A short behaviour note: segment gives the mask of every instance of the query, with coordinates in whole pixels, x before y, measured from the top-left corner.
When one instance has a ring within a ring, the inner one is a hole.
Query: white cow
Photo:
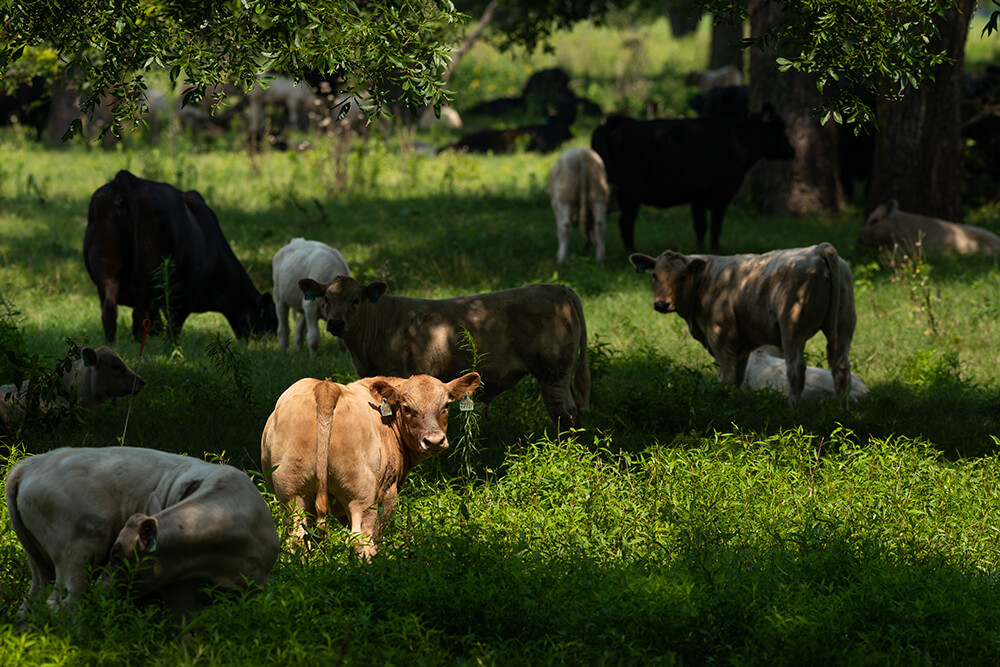
[[[126,396],[141,391],[145,384],[144,379],[133,371],[114,350],[106,346],[95,348],[85,347],[80,349],[80,356],[63,375],[62,383],[68,398],[77,399],[84,408],[94,408],[109,399]],[[12,384],[0,385],[0,424],[7,426],[23,422],[27,408],[29,382],[25,381],[19,386]],[[43,410],[49,406],[41,405]]]
[[[895,198],[878,206],[868,217],[858,236],[858,243],[875,247],[892,247],[896,244],[913,249],[919,242],[928,253],[957,254],[1000,254],[1000,237],[982,228],[959,224],[931,217],[901,211]]]
[[[562,262],[566,259],[571,229],[576,226],[596,249],[595,254],[597,263],[603,262],[605,255],[606,216],[609,204],[610,192],[603,160],[597,153],[589,148],[573,147],[564,150],[550,171],[549,178],[551,205],[556,218],[559,245],[557,253],[557,261]]]
[[[26,614],[53,583],[46,602],[56,611],[76,602],[88,588],[97,568],[104,568],[102,586],[127,589],[138,598],[158,594],[180,620],[199,606],[201,588],[241,589],[253,584],[263,586],[280,550],[279,539],[269,508],[249,476],[236,468],[154,450],[117,446],[102,448],[63,448],[23,459],[9,472],[5,487],[6,505],[12,526],[28,558],[33,580],[20,614]]]
[[[744,387],[754,390],[768,388],[788,396],[790,391],[785,360],[780,349],[772,345],[764,345],[754,350],[749,356],[743,383]],[[807,402],[815,402],[836,398],[835,382],[830,370],[807,365],[805,372],[805,382],[800,401]],[[870,390],[856,374],[850,373],[850,386],[847,397],[848,402],[856,402]]]
[[[693,70],[687,75],[684,81],[685,85],[698,87],[702,95],[716,88],[744,85],[744,79],[742,71],[736,65],[727,65],[719,68],[701,71]]]
[[[283,350],[287,349],[289,341],[288,315],[290,310],[297,314],[295,335],[296,347],[301,348],[308,330],[308,346],[310,357],[314,356],[320,345],[321,337],[318,322],[320,316],[317,299],[322,299],[322,294],[304,294],[298,285],[301,279],[310,278],[322,284],[331,283],[336,276],[351,276],[350,269],[340,252],[324,243],[300,238],[295,238],[277,251],[272,262],[273,291],[277,309],[279,346]]]

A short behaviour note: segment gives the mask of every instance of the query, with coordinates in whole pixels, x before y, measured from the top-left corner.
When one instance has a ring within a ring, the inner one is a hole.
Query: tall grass
[[[803,219],[761,217],[738,199],[722,233],[723,252],[752,252],[831,241],[853,268],[859,324],[851,352],[854,370],[872,390],[853,410],[825,404],[792,411],[781,396],[722,386],[711,360],[677,316],[654,313],[648,279],[631,272],[614,224],[608,234],[608,262],[598,267],[575,236],[567,263],[555,264],[556,234],[545,181],[556,155],[426,155],[405,136],[374,137],[345,156],[347,180],[333,173],[325,138],[301,152],[264,151],[249,160],[235,135],[206,144],[180,134],[154,145],[134,139],[111,149],[41,149],[14,132],[0,138],[0,292],[6,308],[1,334],[41,371],[65,355],[66,339],[95,346],[103,341],[96,291],[83,266],[81,250],[89,196],[120,169],[202,191],[256,286],[270,290],[270,258],[293,236],[318,239],[340,248],[360,280],[385,279],[394,294],[437,298],[545,281],[565,282],[580,294],[587,319],[593,390],[581,431],[557,442],[532,378],[523,380],[465,428],[453,418],[451,453],[419,466],[409,477],[377,558],[367,565],[350,558],[349,536],[340,530],[307,554],[284,548],[265,593],[221,598],[179,630],[162,607],[91,595],[75,613],[17,628],[14,617],[31,581],[26,560],[0,508],[0,654],[6,664],[603,663],[885,663],[994,664],[1000,659],[996,538],[1000,527],[998,276],[996,259],[887,256],[856,244],[861,212]],[[128,444],[227,461],[250,471],[259,483],[259,435],[279,393],[301,376],[350,378],[352,365],[328,336],[315,359],[268,339],[236,341],[221,314],[193,314],[173,345],[166,335],[148,339],[143,352],[129,336],[131,312],[122,308],[116,348],[148,381],[143,393],[55,423],[30,425],[19,439],[5,439],[4,471],[22,456],[62,446],[113,446],[129,418]],[[582,26],[558,43],[556,56],[507,57],[481,46],[463,64],[455,83],[470,102],[497,94],[515,94],[530,67],[566,64],[607,108],[631,107],[617,54],[628,35]],[[658,24],[643,28],[646,77],[682,106],[685,90],[678,79],[704,55],[705,25],[694,38],[673,41]],[[642,209],[635,240],[642,251],[695,250],[689,211]],[[989,207],[968,212],[969,221],[1000,232],[999,212]],[[809,364],[826,365],[821,336],[806,347]],[[586,125],[579,126],[574,144],[587,144]],[[443,135],[432,133],[416,138],[444,144]],[[279,520],[283,511],[260,485]]]

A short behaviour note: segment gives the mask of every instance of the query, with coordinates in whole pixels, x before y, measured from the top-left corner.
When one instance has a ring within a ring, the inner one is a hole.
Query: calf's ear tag
[[[392,410],[388,403],[387,399],[383,396],[380,408],[380,412],[383,417],[387,417],[393,415]]]
[[[304,300],[309,301],[314,301],[315,297],[311,290],[305,290],[304,293]]]
[[[644,265],[640,264],[639,264],[635,266],[635,271],[638,273],[643,274],[646,272],[645,267]]]
[[[152,553],[156,551],[157,547],[156,537],[152,537],[149,548],[147,553]]]
[[[472,400],[467,391],[464,398],[459,402],[459,407],[460,411],[465,412],[472,411],[474,408],[473,400]]]
[[[379,302],[380,295],[376,292],[374,295],[369,298],[369,302],[373,304],[377,304],[378,300]]]
[[[93,365],[89,358],[88,359],[87,355],[83,355],[82,358],[84,362],[84,366],[88,368],[93,366],[91,365]]]

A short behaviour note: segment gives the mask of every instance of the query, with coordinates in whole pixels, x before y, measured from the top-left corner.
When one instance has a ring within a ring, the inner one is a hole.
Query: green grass
[[[780,396],[722,386],[709,355],[690,337],[681,318],[652,311],[648,279],[631,272],[612,216],[606,265],[596,266],[575,235],[569,261],[559,266],[545,179],[556,155],[426,156],[395,136],[343,155],[322,139],[301,153],[264,152],[249,159],[232,135],[207,145],[183,136],[165,137],[156,147],[135,139],[115,148],[39,148],[13,131],[0,136],[0,295],[18,312],[16,334],[0,325],[0,340],[51,367],[66,351],[65,339],[95,346],[103,341],[96,294],[80,254],[89,196],[120,168],[201,191],[217,213],[229,241],[259,289],[270,289],[270,257],[294,235],[318,239],[339,247],[359,278],[387,280],[391,293],[440,298],[550,280],[568,284],[581,295],[587,319],[594,393],[581,432],[555,443],[534,381],[527,379],[498,399],[480,422],[475,444],[425,463],[408,480],[377,557],[367,566],[350,559],[347,536],[340,531],[307,555],[285,548],[264,594],[226,598],[196,614],[189,633],[179,631],[162,608],[89,595],[76,614],[17,629],[14,616],[30,582],[26,560],[0,509],[0,653],[5,664],[382,664],[695,663],[766,664],[877,663],[995,664],[1000,658],[998,583],[1000,376],[1000,278],[993,258],[894,260],[855,243],[861,212],[797,219],[760,216],[741,198],[730,211],[722,236],[723,252],[752,252],[831,241],[853,268],[859,321],[851,355],[854,371],[872,388],[868,398],[849,411],[828,404],[792,411]],[[302,351],[280,352],[274,338],[237,343],[220,314],[191,316],[175,349],[164,337],[148,340],[142,354],[130,337],[130,311],[121,309],[117,349],[148,381],[143,393],[55,423],[35,424],[14,440],[8,461],[56,447],[115,445],[124,431],[127,444],[225,460],[258,475],[260,433],[278,395],[299,377],[346,377],[352,367],[327,335],[315,360]],[[568,64],[606,108],[620,103],[614,59],[600,55],[620,46],[622,34],[580,27],[554,55],[515,61],[478,47],[455,79],[470,101],[517,92],[530,66]],[[646,41],[647,67],[682,104],[680,78],[703,50],[706,25],[692,41],[669,39],[655,23]],[[689,211],[642,209],[635,242],[642,251],[695,250]],[[226,341],[247,393],[207,350]],[[968,221],[1000,232],[1000,210],[969,210]],[[810,364],[825,366],[821,336],[806,348]],[[495,85],[488,94],[468,83],[470,72]],[[449,436],[454,446],[463,436],[457,414]],[[581,123],[573,144],[587,145],[589,129]],[[445,144],[441,133],[416,137]]]

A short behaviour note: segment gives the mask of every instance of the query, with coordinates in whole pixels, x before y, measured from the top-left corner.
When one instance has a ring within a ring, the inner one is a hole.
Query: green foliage
[[[228,384],[231,388],[232,393],[236,395],[241,403],[251,407],[255,402],[252,396],[252,385],[248,362],[245,354],[240,350],[234,349],[232,337],[225,337],[217,333],[214,338],[205,347],[206,354],[216,369],[227,375]]]

